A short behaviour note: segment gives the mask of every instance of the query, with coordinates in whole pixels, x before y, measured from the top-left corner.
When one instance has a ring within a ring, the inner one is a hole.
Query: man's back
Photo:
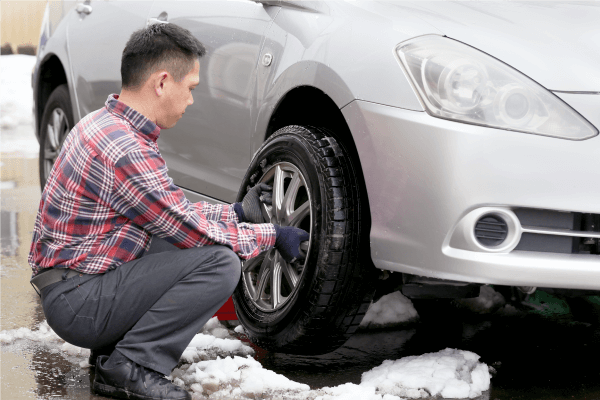
[[[67,137],[42,195],[42,202],[34,230],[34,237],[29,260],[34,270],[57,266],[66,267],[77,265],[77,269],[87,273],[102,272],[116,263],[121,264],[137,257],[144,251],[148,241],[147,234],[112,207],[115,191],[115,166],[124,155],[139,154],[156,159],[159,153],[156,141],[160,129],[140,118],[133,110],[123,115],[112,112],[120,103],[109,98],[105,107],[89,114],[78,123]]]

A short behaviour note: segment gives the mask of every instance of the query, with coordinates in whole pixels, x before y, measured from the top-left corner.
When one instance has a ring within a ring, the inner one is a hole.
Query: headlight
[[[492,57],[469,46],[451,39],[435,35],[429,35],[420,37],[401,43],[396,50],[402,65],[417,91],[428,113],[436,117],[496,128],[575,140],[585,139],[598,135],[597,129],[565,103],[543,87],[514,69]]]

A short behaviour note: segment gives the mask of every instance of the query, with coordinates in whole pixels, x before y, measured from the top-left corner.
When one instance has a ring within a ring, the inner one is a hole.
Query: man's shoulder
[[[89,114],[80,121],[76,126],[86,144],[99,156],[114,164],[122,157],[133,152],[139,151],[143,148],[147,147],[131,125],[127,120],[111,112],[104,107]]]

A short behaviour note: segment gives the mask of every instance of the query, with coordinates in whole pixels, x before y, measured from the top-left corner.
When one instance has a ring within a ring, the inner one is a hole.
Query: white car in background
[[[286,264],[275,249],[243,264],[243,276],[234,295],[237,315],[251,339],[263,348],[290,353],[325,353],[338,347],[356,330],[376,291],[399,290],[411,299],[476,297],[481,284],[501,285],[529,293],[539,288],[571,296],[600,291],[600,7],[599,3],[543,2],[490,2],[258,1],[123,1],[49,2],[33,78],[36,124],[40,144],[40,177],[43,184],[66,134],[81,117],[103,106],[108,94],[120,91],[120,55],[131,33],[149,23],[174,23],[190,30],[209,50],[201,62],[201,82],[185,117],[158,141],[172,178],[191,201],[234,202],[259,181],[274,184],[274,205],[263,210],[267,220],[301,227],[311,232],[305,263]]]

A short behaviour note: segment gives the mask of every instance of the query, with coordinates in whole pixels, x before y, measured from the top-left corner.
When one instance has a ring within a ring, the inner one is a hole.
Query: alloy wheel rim
[[[297,292],[303,277],[308,256],[302,262],[287,263],[276,249],[272,249],[258,256],[243,263],[242,269],[243,283],[253,304],[261,310],[267,312],[276,311],[285,305]],[[263,204],[262,210],[265,220],[278,225],[299,227],[311,233],[313,216],[310,190],[303,175],[299,169],[291,163],[282,162],[274,165],[264,173],[259,183],[267,183],[273,186],[272,205]],[[302,245],[300,250],[309,255],[312,239],[307,244]]]
[[[61,108],[57,108],[52,111],[50,120],[47,125],[46,130],[46,136],[44,144],[44,151],[43,155],[44,159],[44,177],[47,179],[54,163],[61,149],[65,138],[70,131],[68,121],[65,113]]]

